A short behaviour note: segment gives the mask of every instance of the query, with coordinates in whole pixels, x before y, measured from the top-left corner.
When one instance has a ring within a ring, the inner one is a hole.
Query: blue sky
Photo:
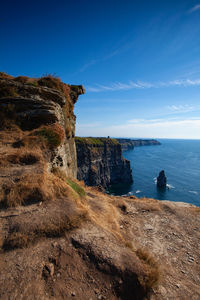
[[[65,1],[60,0],[54,1],[16,1],[7,0],[0,3],[0,70],[15,76],[22,75],[38,77],[46,73],[56,73],[64,82],[72,84],[83,84],[86,89],[86,94],[80,97],[76,105],[75,112],[77,116],[77,135],[84,136],[102,136],[158,138],[187,138],[200,139],[200,1],[186,0],[164,0],[160,1],[126,0]]]

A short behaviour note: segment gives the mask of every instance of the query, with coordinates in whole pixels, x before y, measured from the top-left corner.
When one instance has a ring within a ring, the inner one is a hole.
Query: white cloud
[[[199,110],[200,107],[198,106],[195,107],[187,104],[183,105],[175,105],[167,106],[167,109],[171,111],[171,112],[178,113],[184,113],[191,112],[197,110]]]
[[[119,82],[111,83],[110,85],[106,85],[96,84],[96,85],[92,87],[90,86],[86,87],[86,91],[90,92],[94,92],[113,91],[125,90],[138,89],[145,89],[154,88],[171,87],[175,86],[180,87],[196,86],[200,86],[200,79],[190,80],[192,79],[185,79],[183,80],[176,80],[164,82],[159,82],[155,83],[139,81],[133,82],[135,81],[130,81],[126,83]]]
[[[125,83],[119,82],[112,83],[109,85],[104,85],[98,84],[94,87],[89,86],[85,89],[89,92],[94,92],[111,91],[127,90],[134,89],[142,89],[154,87],[154,86],[152,83],[139,81],[136,82],[132,81],[127,82],[129,83]]]
[[[200,10],[200,4],[198,4],[196,5],[189,10],[188,12],[191,13],[196,12],[194,11]]]
[[[84,128],[77,130],[77,135],[90,136],[102,136],[125,137],[148,138],[172,138],[195,139],[200,139],[200,118],[181,119],[175,118],[169,118],[167,119],[135,119],[127,121],[127,123],[117,125],[92,128],[92,127],[88,128]]]

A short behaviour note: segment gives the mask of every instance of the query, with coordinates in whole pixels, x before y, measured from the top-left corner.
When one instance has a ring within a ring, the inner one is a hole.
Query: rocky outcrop
[[[22,76],[15,78],[1,72],[0,77],[0,129],[8,125],[4,124],[10,120],[14,121],[23,131],[31,131],[45,125],[58,124],[65,130],[64,139],[61,145],[52,150],[49,162],[49,168],[51,169],[57,167],[61,169],[68,176],[76,177],[77,173],[76,152],[74,140],[75,132],[75,121],[76,119],[73,110],[74,105],[77,100],[79,95],[84,93],[84,88],[81,86],[71,86],[63,83],[57,78],[51,77],[45,77],[38,79],[33,79]]]
[[[130,166],[130,162],[122,157],[122,152],[120,144],[114,139],[106,138],[81,138],[77,137],[75,140],[76,144],[77,155],[78,175],[78,179],[84,181],[86,185],[95,186],[100,186],[107,187],[112,184],[121,183],[130,183],[133,181],[132,176],[132,172]]]
[[[161,188],[165,188],[167,183],[167,178],[166,178],[164,170],[162,170],[159,174],[159,176],[157,178],[157,187]]]
[[[153,139],[146,140],[140,139],[130,139],[118,138],[117,141],[121,144],[123,152],[124,151],[134,149],[134,147],[145,146],[160,145],[162,144],[158,141]]]

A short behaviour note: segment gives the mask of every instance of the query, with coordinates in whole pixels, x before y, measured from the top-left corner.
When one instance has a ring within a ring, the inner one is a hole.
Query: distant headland
[[[121,145],[123,151],[128,150],[130,150],[134,148],[134,147],[145,146],[160,145],[162,144],[158,141],[154,139],[129,139],[121,138],[117,138],[117,140]]]

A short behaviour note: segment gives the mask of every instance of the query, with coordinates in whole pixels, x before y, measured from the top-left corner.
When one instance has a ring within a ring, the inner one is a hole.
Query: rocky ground
[[[94,222],[95,218],[84,222],[79,228],[70,231],[66,231],[63,235],[42,237],[23,248],[3,248],[0,255],[0,299],[117,299],[200,299],[200,248],[200,234],[199,230],[200,220],[200,209],[180,203],[163,202],[147,199],[143,200],[106,196],[89,189],[87,193],[88,206],[94,213],[100,212],[99,222]],[[62,202],[52,205],[43,203],[23,207],[6,209],[0,211],[1,227],[1,241],[9,232],[9,228],[14,225],[34,226],[34,221],[44,218],[52,211],[51,220],[56,213],[60,214],[64,207]],[[150,255],[155,259],[159,269],[159,279],[146,295],[139,281],[146,276],[141,261]],[[109,226],[105,210],[110,209],[106,201],[117,210]],[[138,257],[134,255],[138,250]],[[116,234],[119,225],[118,235]]]

